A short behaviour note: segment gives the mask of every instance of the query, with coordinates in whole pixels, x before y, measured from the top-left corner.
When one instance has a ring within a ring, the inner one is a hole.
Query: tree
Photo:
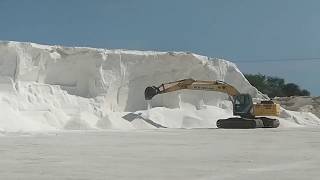
[[[283,91],[286,96],[292,96],[299,95],[301,94],[301,90],[300,90],[299,86],[293,83],[289,83],[287,84],[283,87]]]
[[[280,96],[284,96],[283,89],[284,85],[285,87],[285,83],[284,79],[283,79],[276,77],[267,77],[267,90],[268,90],[266,94],[267,94],[271,97]]]
[[[260,90],[260,88],[263,92],[266,88],[266,76],[261,74],[255,74],[257,75],[251,74],[246,74],[245,76],[246,78],[250,83],[252,85],[258,89]]]
[[[250,83],[250,84],[254,86],[261,92],[268,95],[270,97],[276,97],[276,96],[280,97],[285,96],[309,96],[310,92],[309,91],[305,89],[301,90],[299,86],[296,84],[292,83],[288,83],[286,84],[284,79],[276,77],[268,76],[263,75],[259,73],[260,74],[245,74],[245,76]]]
[[[310,96],[310,92],[308,90],[304,89],[301,91],[301,96]]]

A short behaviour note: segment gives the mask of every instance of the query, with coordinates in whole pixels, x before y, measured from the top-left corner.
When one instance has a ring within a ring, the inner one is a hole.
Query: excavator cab
[[[279,120],[266,117],[256,117],[256,115],[278,115],[274,112],[279,108],[277,108],[279,105],[268,103],[270,102],[263,104],[253,104],[252,97],[248,94],[240,94],[233,96],[233,115],[236,116],[241,116],[239,117],[233,117],[226,119],[219,119],[217,122],[217,127],[220,128],[228,128],[232,129],[243,128],[277,128],[280,124]]]
[[[233,97],[233,113],[236,117],[237,116],[248,118],[253,118],[254,116],[251,112],[253,106],[253,102],[251,96],[248,94],[238,94]]]

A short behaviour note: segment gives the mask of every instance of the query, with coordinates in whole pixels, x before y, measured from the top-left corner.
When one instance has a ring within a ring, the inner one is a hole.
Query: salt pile
[[[4,132],[61,130],[80,129],[139,129],[164,127],[177,128],[216,127],[215,124],[218,119],[232,116],[232,106],[226,94],[215,92],[190,91],[186,90],[156,96],[151,102],[148,111],[148,104],[144,99],[144,89],[148,86],[181,79],[190,78],[202,80],[222,80],[234,86],[242,93],[249,93],[256,99],[266,99],[266,97],[249,84],[235,64],[225,60],[212,58],[184,52],[165,52],[99,49],[92,48],[51,46],[28,43],[0,41],[0,131]],[[303,125],[313,125],[320,121],[318,117],[284,110],[280,119],[282,127],[287,127]],[[299,119],[312,119],[311,121],[303,120],[303,124],[295,122],[294,118]]]

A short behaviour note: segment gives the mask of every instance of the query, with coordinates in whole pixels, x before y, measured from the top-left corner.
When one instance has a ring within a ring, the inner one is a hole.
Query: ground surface
[[[22,135],[10,134],[0,135],[0,179],[176,179],[261,179],[320,179],[320,128],[291,128],[289,129],[225,130],[217,129],[171,130],[142,130],[121,132],[117,131],[90,132],[86,131],[42,134]]]

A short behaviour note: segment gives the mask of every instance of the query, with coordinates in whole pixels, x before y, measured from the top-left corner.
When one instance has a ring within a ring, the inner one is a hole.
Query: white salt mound
[[[149,105],[144,99],[144,89],[148,86],[181,79],[190,78],[202,80],[222,80],[234,86],[242,93],[249,93],[256,99],[265,99],[266,97],[249,84],[235,64],[221,59],[216,59],[185,52],[164,52],[96,49],[92,48],[76,48],[56,46],[50,46],[28,43],[0,41],[0,132],[35,131],[87,129],[143,129],[164,127],[175,128],[200,128],[216,127],[215,123],[218,119],[232,116],[232,106],[226,94],[214,92],[190,91],[186,90],[155,96]],[[284,127],[303,125],[309,125],[309,121],[303,120],[303,124],[295,122],[292,118],[303,119],[305,114],[298,114],[283,110],[290,115],[285,115],[280,119]],[[309,116],[311,126],[320,121],[317,117]]]

